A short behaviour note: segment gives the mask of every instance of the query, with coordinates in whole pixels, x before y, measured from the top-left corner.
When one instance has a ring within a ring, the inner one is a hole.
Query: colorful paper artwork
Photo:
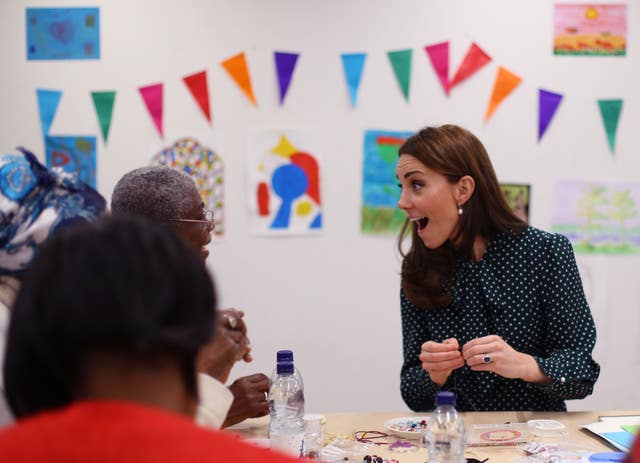
[[[196,138],[184,137],[154,156],[152,164],[165,165],[185,172],[191,176],[195,181],[206,208],[213,211],[215,225],[214,232],[216,236],[223,236],[225,228],[224,205],[224,167],[223,162],[219,155],[209,148],[202,146]]]
[[[554,192],[554,201],[552,209],[552,230],[564,234],[572,243],[576,252],[584,253],[617,254],[633,254],[640,253],[640,217],[638,213],[638,205],[640,205],[640,183],[614,183],[575,181],[566,181],[556,184]]]
[[[46,136],[45,141],[46,163],[48,167],[57,167],[68,173],[73,173],[77,174],[78,178],[96,189],[96,136]]]
[[[622,56],[626,55],[627,15],[627,6],[623,4],[556,4],[554,11],[554,55]]]
[[[366,130],[364,136],[363,179],[362,190],[361,231],[365,234],[393,235],[399,232],[406,218],[406,214],[397,207],[400,196],[400,190],[397,185],[396,170],[398,155],[398,149],[413,132],[388,131],[380,130]]]
[[[27,8],[26,12],[27,60],[62,60],[85,59],[100,59],[100,21],[99,8]]]
[[[285,130],[257,133],[250,139],[248,164],[250,208],[249,212],[251,227],[255,234],[271,235],[316,234],[323,229],[323,215],[320,182],[320,163],[313,139],[309,133],[304,131]]]
[[[515,215],[529,224],[530,189],[530,184],[501,183],[500,187],[508,203]]]

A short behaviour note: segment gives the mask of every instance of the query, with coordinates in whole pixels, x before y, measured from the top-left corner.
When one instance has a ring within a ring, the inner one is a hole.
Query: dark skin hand
[[[234,394],[234,400],[224,422],[222,427],[228,427],[240,422],[248,418],[255,418],[267,415],[269,412],[267,400],[267,395],[269,387],[269,378],[265,375],[261,373],[251,375],[239,378],[230,385],[229,390]]]
[[[196,360],[197,371],[204,373],[223,383],[227,381],[231,370],[236,361],[243,359],[248,362],[252,360],[246,326],[243,320],[244,312],[236,309],[226,309],[220,311],[215,328],[216,332],[212,341],[201,349]],[[234,327],[230,327],[229,316],[234,319]]]

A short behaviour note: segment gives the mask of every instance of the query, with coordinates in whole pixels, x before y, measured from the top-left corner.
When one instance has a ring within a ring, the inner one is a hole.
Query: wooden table
[[[594,451],[614,451],[605,442],[587,431],[579,429],[579,425],[597,421],[599,416],[608,415],[640,415],[640,411],[575,412],[472,412],[462,413],[467,429],[474,424],[495,424],[525,422],[534,419],[548,419],[560,421],[567,426],[568,435],[562,438],[562,442],[572,442]],[[393,413],[333,413],[325,414],[326,421],[323,427],[323,432],[350,436],[356,431],[362,430],[387,432],[384,426],[385,421],[394,418],[406,416],[423,416],[428,414],[415,414],[403,412]],[[521,448],[514,447],[475,447],[466,449],[465,456],[482,460],[489,457],[489,463],[511,462],[521,458],[525,455]],[[252,419],[236,425],[228,430],[247,438],[267,438],[269,417],[264,417],[259,419]],[[423,449],[407,453],[390,452],[386,447],[381,445],[370,451],[387,459],[393,458],[402,463],[425,463],[427,450]],[[557,442],[559,438],[545,438],[535,437],[536,442]]]

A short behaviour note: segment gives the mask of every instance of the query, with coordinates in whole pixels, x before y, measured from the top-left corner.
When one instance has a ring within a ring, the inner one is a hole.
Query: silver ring
[[[237,320],[234,316],[228,315],[226,316],[229,325],[231,329],[235,329],[237,325]]]
[[[491,355],[487,354],[486,354],[482,357],[482,361],[484,364],[488,364],[492,362],[492,358]]]

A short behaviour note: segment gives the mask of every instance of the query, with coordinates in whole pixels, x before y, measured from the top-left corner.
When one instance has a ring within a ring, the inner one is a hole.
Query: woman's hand
[[[450,375],[452,371],[463,366],[465,362],[459,350],[459,344],[456,338],[451,338],[440,343],[433,341],[428,341],[421,346],[422,351],[419,357],[422,362],[422,368],[429,373],[431,380],[439,386],[442,386]]]
[[[503,377],[521,379],[528,382],[541,383],[547,383],[551,380],[543,373],[538,364],[532,356],[515,350],[498,335],[491,335],[474,339],[465,344],[462,349],[462,356],[469,367],[475,371],[491,371]]]

